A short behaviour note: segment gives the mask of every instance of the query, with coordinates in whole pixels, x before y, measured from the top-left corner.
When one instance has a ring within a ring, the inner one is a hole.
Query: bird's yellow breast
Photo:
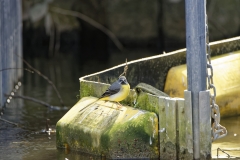
[[[114,101],[118,102],[123,100],[128,96],[130,91],[130,87],[128,83],[127,85],[121,85],[121,88],[119,92],[115,94],[108,97],[101,98],[101,100],[105,100]]]

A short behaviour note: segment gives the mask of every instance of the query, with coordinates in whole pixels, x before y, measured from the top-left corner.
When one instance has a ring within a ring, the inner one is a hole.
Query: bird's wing
[[[105,97],[110,96],[119,92],[121,88],[121,86],[118,82],[114,82],[105,92],[106,93],[103,93],[101,97],[99,98],[101,98]]]

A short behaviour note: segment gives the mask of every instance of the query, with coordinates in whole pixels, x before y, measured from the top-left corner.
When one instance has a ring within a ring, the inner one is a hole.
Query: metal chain
[[[210,104],[211,110],[211,116],[213,120],[212,127],[212,139],[213,141],[217,139],[221,138],[227,135],[227,130],[224,126],[220,125],[220,112],[219,107],[216,103],[216,88],[213,82],[213,68],[211,64],[211,61],[210,56],[211,52],[209,42],[209,34],[208,27],[208,23],[207,21],[206,27],[206,31],[207,35],[206,36],[207,54],[206,56],[207,60],[207,73],[208,89],[211,90],[211,89],[213,90],[213,94],[210,95],[210,99],[211,105]],[[209,71],[210,69],[210,73],[209,75]]]

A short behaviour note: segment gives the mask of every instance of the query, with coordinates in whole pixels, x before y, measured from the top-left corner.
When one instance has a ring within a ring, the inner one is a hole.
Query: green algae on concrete
[[[100,97],[105,90],[106,92],[107,88],[111,85],[102,83],[95,82],[89,83],[86,81],[81,81],[80,86],[80,98],[81,98],[89,96]]]
[[[110,102],[101,101],[94,97],[86,97],[83,98],[59,120],[56,126],[57,132],[57,147],[62,148],[69,148],[72,150],[78,150],[89,153],[99,155],[103,154],[110,158],[159,158],[158,141],[158,119],[155,113],[142,110],[125,106],[118,108],[117,104]]]
[[[157,114],[159,117],[159,107],[161,106],[158,106],[163,104],[159,103],[159,98],[164,98],[162,99],[166,98],[164,96],[160,96],[154,95],[148,93],[142,92],[138,92],[136,98],[136,105],[135,103],[134,107],[149,111],[153,112]]]

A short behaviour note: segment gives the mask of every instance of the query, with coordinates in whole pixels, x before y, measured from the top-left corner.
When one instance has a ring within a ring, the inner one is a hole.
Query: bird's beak
[[[128,84],[126,80],[124,80],[122,84]]]

